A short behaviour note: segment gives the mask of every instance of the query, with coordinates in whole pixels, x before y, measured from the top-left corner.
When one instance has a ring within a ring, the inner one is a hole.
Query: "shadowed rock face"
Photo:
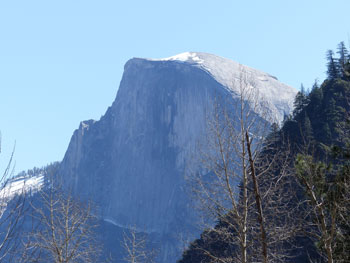
[[[180,253],[177,246],[181,243],[177,238],[188,233],[197,234],[193,224],[196,216],[184,191],[185,185],[184,172],[188,161],[195,155],[197,144],[205,134],[206,120],[212,109],[214,99],[219,96],[230,98],[230,90],[210,74],[210,70],[204,68],[194,61],[130,59],[126,64],[116,99],[113,104],[99,121],[90,120],[81,123],[79,128],[74,133],[60,168],[65,186],[72,189],[73,193],[84,199],[90,199],[99,206],[101,218],[107,222],[122,227],[133,226],[142,231],[157,233],[160,237],[161,246],[160,251],[161,262],[175,262]],[[277,106],[287,113],[291,109],[290,102],[294,100],[289,95],[288,100],[278,102]],[[281,83],[281,89],[287,87]]]

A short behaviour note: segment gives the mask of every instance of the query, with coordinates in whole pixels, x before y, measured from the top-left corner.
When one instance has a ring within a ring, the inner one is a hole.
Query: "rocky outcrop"
[[[216,56],[202,53],[186,53],[166,59],[154,60],[133,58],[126,63],[117,96],[113,104],[99,121],[84,121],[74,133],[61,165],[60,171],[65,185],[81,198],[90,199],[98,205],[101,220],[122,227],[134,226],[141,231],[156,233],[161,239],[160,262],[175,262],[179,252],[178,248],[180,236],[196,232],[193,223],[196,216],[185,191],[184,173],[187,163],[196,152],[196,145],[204,136],[208,116],[212,110],[214,97],[222,96],[233,100],[238,91],[233,83],[242,70],[249,73],[260,93],[267,96],[263,97],[275,118],[280,121],[285,114],[290,112],[296,91],[278,81],[272,76]]]

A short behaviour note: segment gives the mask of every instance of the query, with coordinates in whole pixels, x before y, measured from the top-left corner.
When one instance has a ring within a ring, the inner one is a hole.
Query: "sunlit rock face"
[[[238,90],[235,84],[243,71],[252,80],[269,107],[271,113],[277,121],[281,121],[284,114],[290,113],[296,90],[281,83],[275,78],[265,73],[240,65],[234,61],[203,53],[184,53],[173,57],[158,60],[133,58],[126,63],[117,96],[113,104],[99,121],[84,121],[74,133],[61,165],[60,171],[65,185],[81,198],[90,199],[98,206],[101,219],[108,223],[122,227],[135,227],[141,231],[156,233],[161,244],[159,258],[161,262],[175,262],[181,250],[181,237],[198,233],[194,226],[196,216],[186,191],[185,170],[196,153],[198,144],[204,137],[208,118],[212,111],[215,98],[220,97],[228,98],[234,103]]]

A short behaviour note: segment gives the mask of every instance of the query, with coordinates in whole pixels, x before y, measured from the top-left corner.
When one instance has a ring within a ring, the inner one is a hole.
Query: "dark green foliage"
[[[334,252],[333,257],[336,262],[350,262],[349,250],[350,246],[350,215],[349,190],[350,186],[349,159],[349,136],[350,92],[350,83],[346,69],[349,59],[347,51],[343,43],[338,47],[339,60],[334,60],[332,51],[328,53],[328,79],[319,87],[315,84],[308,97],[309,103],[298,112],[283,128],[284,134],[292,141],[295,153],[303,149],[304,156],[299,154],[296,160],[296,169],[301,185],[305,185],[305,198],[311,202],[310,190],[307,190],[306,184],[312,185],[314,197],[321,204],[326,220],[328,240],[331,240],[331,245]],[[314,240],[322,254],[326,255],[326,247],[321,237]],[[314,208],[314,213],[310,220],[318,220],[316,214],[320,215],[318,209]],[[320,229],[314,228],[312,234],[316,234]],[[325,235],[320,231],[319,236]],[[299,125],[299,132],[295,127]],[[332,233],[332,226],[336,228]]]
[[[346,74],[346,65],[348,65],[349,61],[349,56],[348,51],[345,46],[344,42],[343,41],[338,44],[338,49],[337,53],[339,54],[338,65],[338,71],[340,74],[342,78],[344,78]]]
[[[340,208],[339,217],[339,222],[337,230],[337,235],[335,253],[335,259],[341,262],[350,262],[350,192],[350,124],[349,119],[347,119],[344,128],[343,136],[341,140],[342,143],[341,146],[333,146],[332,151],[333,160],[335,168],[334,189],[333,191],[334,195],[334,200]]]
[[[192,242],[187,250],[184,251],[182,259],[177,262],[179,263],[196,262],[207,263],[216,262],[215,257],[222,259],[228,258],[232,258],[235,253],[235,248],[227,237],[227,233],[225,226],[220,222],[216,227],[216,232],[209,229],[204,231],[201,235],[200,238]],[[218,229],[223,228],[222,232]]]
[[[268,144],[273,147],[275,147],[279,140],[280,139],[279,136],[280,127],[279,126],[277,123],[273,123],[271,126],[269,134],[267,136],[266,140],[266,144]]]
[[[350,111],[350,107],[349,103],[350,99],[350,82],[338,78],[333,80],[326,80],[319,88],[316,84],[306,99],[309,102],[299,109],[292,118],[285,122],[282,128],[284,134],[286,134],[291,140],[293,142],[298,143],[313,140],[319,145],[320,143],[328,145],[339,139],[340,133],[339,127],[343,126],[346,116]]]
[[[331,131],[329,127],[329,124],[328,123],[324,123],[322,126],[321,130],[321,134],[323,134],[324,140],[325,141],[331,141],[332,135]]]
[[[339,78],[346,80],[349,80],[350,76],[350,57],[347,49],[343,41],[338,44],[337,54],[340,56],[337,58],[334,57],[334,53],[332,50],[328,50],[326,55],[328,63],[327,64],[327,70],[328,78],[329,80],[333,80]]]
[[[324,199],[327,191],[329,186],[330,186],[329,175],[331,171],[331,166],[324,163],[320,161],[315,161],[312,156],[306,155],[298,154],[296,159],[296,163],[295,167],[296,169],[296,173],[300,180],[307,180],[313,187],[314,192],[317,199]]]
[[[313,130],[312,127],[311,122],[306,112],[305,112],[303,117],[304,121],[302,125],[303,129],[303,133],[304,139],[306,143],[312,142],[314,138],[313,134]]]
[[[283,124],[282,131],[283,135],[291,142],[293,151],[297,155],[302,149],[306,155],[299,155],[296,162],[296,166],[300,180],[304,176],[313,187],[317,199],[323,204],[327,223],[336,220],[336,231],[332,238],[333,254],[335,262],[350,262],[350,228],[349,224],[350,220],[349,211],[350,206],[349,201],[349,155],[349,148],[344,147],[349,144],[350,132],[348,119],[350,112],[350,82],[346,71],[348,63],[347,51],[340,44],[339,53],[341,58],[337,60],[333,58],[333,53],[329,51],[328,62],[328,79],[323,82],[321,86],[315,83],[310,93],[304,99],[299,92],[295,104],[296,108],[292,117]],[[325,255],[325,245],[318,239],[313,239],[320,251]],[[342,158],[333,154],[335,148],[342,153]],[[314,227],[310,232],[317,233],[318,229]],[[337,211],[335,216],[331,217],[331,211]],[[301,105],[303,100],[307,100],[309,102]],[[309,193],[305,189],[306,199]],[[302,174],[307,170],[308,174]],[[303,180],[299,181],[303,186]]]
[[[343,79],[348,80],[349,82],[350,78],[350,59],[349,59],[344,66]]]
[[[293,116],[298,116],[296,115],[300,114],[303,109],[309,102],[309,100],[305,92],[304,86],[302,85],[301,84],[301,89],[297,94],[295,98],[294,105]]]
[[[308,207],[305,209],[312,211],[305,223],[305,228],[312,233],[311,235],[320,252],[325,256],[327,255],[327,245],[332,248],[332,255],[335,262],[350,262],[350,166],[349,143],[345,146],[339,146],[329,147],[329,160],[317,160],[314,156],[298,154],[295,166],[297,175],[304,188],[305,197],[303,198]],[[321,222],[324,222],[324,227],[321,226]]]
[[[326,56],[326,57],[328,61],[327,66],[327,70],[328,78],[332,80],[338,78],[339,76],[338,66],[335,59],[334,58],[334,52],[332,50],[328,50]]]

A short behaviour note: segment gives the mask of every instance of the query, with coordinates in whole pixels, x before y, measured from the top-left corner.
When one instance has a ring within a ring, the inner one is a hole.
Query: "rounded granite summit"
[[[278,122],[282,122],[284,116],[292,111],[294,99],[297,90],[279,81],[276,77],[264,72],[239,63],[232,60],[208,53],[200,52],[185,52],[177,55],[165,58],[156,59],[144,58],[134,58],[139,60],[166,62],[184,63],[201,69],[209,74],[219,83],[225,87],[234,94],[239,95],[239,81],[243,78],[247,81],[250,87],[256,89],[257,94],[259,94],[259,100],[261,100],[268,104],[274,119]]]

